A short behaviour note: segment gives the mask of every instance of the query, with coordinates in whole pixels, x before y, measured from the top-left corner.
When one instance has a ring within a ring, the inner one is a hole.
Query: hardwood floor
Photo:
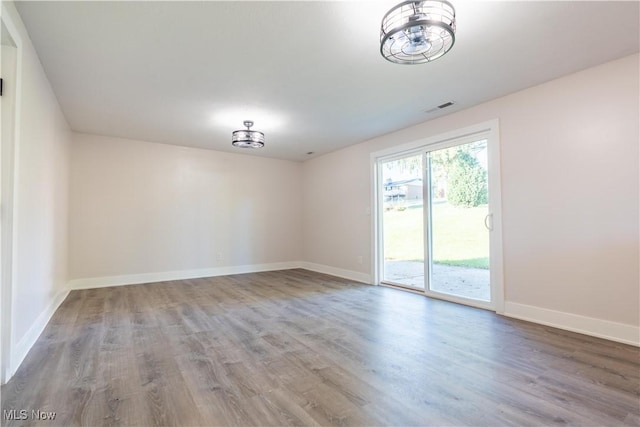
[[[290,270],[72,292],[61,306],[13,379],[2,388],[3,425],[164,425],[544,425],[640,425],[640,352],[638,348],[497,316],[490,312],[436,300],[390,288],[367,286],[303,270]],[[54,420],[38,421],[31,418],[32,410],[57,412]],[[27,420],[6,420],[8,410],[27,410]]]

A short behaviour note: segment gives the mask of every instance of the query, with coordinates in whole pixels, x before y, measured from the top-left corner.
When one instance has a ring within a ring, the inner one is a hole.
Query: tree
[[[458,150],[449,169],[449,177],[448,200],[452,205],[457,206],[473,207],[487,203],[487,173],[473,156],[467,152],[462,150]]]

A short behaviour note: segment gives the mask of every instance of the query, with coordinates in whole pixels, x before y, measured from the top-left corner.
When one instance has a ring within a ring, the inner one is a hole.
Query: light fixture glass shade
[[[252,121],[245,121],[244,124],[248,129],[245,129],[233,131],[232,136],[232,145],[237,147],[244,148],[260,148],[264,147],[265,138],[263,133],[258,131],[250,130],[250,127],[254,125]]]
[[[450,2],[443,0],[426,0],[422,1],[405,1],[395,6],[383,17],[381,25],[381,42],[380,51],[383,57],[391,62],[403,64],[418,64],[432,61],[446,54],[453,46],[455,42],[455,10]]]

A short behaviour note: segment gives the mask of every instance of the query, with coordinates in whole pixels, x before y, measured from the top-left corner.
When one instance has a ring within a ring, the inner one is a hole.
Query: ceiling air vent
[[[448,101],[435,107],[425,111],[425,112],[429,114],[435,112],[449,107],[455,104],[456,103],[452,101]]]

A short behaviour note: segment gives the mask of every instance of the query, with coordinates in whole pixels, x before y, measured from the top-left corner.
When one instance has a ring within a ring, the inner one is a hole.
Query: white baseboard
[[[13,376],[49,322],[51,318],[58,308],[66,298],[71,290],[67,287],[58,293],[45,310],[37,318],[26,333],[14,347],[11,356],[9,370],[9,374],[7,380]]]
[[[527,305],[510,302],[505,302],[505,309],[503,314],[508,317],[515,318],[570,331],[632,345],[636,346],[640,346],[640,327],[632,325],[620,323],[563,312]]]
[[[267,271],[282,270],[301,268],[301,262],[280,262],[278,263],[261,264],[221,267],[204,269],[184,270],[164,272],[99,277],[76,279],[69,281],[69,289],[74,290],[87,289],[149,283],[200,278]]]
[[[371,275],[365,273],[357,272],[350,270],[342,269],[325,265],[318,264],[309,262],[301,262],[299,267],[309,270],[339,277],[346,279],[355,281],[367,284],[372,284]]]

